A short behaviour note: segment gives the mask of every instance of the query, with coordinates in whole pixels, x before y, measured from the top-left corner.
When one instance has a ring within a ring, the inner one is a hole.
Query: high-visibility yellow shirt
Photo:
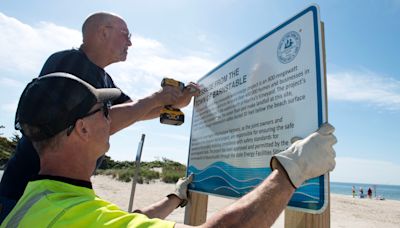
[[[129,213],[120,209],[119,207],[96,196],[91,186],[91,183],[62,177],[40,176],[38,180],[29,182],[22,197],[14,208],[1,225],[1,227],[164,227],[174,227],[174,222],[157,219],[151,219],[142,214],[136,213]],[[82,182],[87,183],[82,185]]]

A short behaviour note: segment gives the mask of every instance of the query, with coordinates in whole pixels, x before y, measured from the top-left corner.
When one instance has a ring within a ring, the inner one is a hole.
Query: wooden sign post
[[[206,220],[207,216],[208,196],[208,195],[203,194],[194,192],[190,192],[189,195],[189,199],[190,199],[187,205],[186,206],[185,213],[184,224],[191,225],[199,225],[203,224]]]

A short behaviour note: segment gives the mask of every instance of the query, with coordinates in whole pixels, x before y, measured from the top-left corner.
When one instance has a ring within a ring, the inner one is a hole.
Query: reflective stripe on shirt
[[[31,207],[37,202],[48,194],[53,193],[52,191],[46,190],[35,195],[26,202],[13,216],[8,222],[6,227],[15,228],[13,227],[18,227],[18,226],[20,222]]]

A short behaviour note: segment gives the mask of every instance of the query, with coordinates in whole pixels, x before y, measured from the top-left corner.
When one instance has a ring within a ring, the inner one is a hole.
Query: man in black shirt
[[[83,42],[79,49],[74,49],[58,52],[50,56],[45,63],[40,73],[39,77],[54,72],[66,72],[77,76],[90,84],[96,88],[117,88],[109,74],[103,69],[107,66],[113,63],[126,60],[128,49],[132,45],[131,36],[126,23],[122,18],[116,15],[108,13],[101,12],[90,15],[85,21],[82,27]],[[111,123],[110,130],[110,135],[138,121],[152,119],[158,117],[162,106],[173,104],[175,107],[180,108],[188,105],[192,97],[198,94],[198,88],[196,84],[190,82],[189,87],[182,92],[177,88],[169,87],[165,87],[147,97],[138,100],[132,101],[129,96],[122,92],[119,98],[112,102],[110,112]],[[40,166],[39,159],[35,149],[30,141],[23,136],[17,146],[15,154],[9,161],[6,166],[0,185],[0,199],[2,203],[0,210],[0,222],[2,221],[21,196],[30,178],[38,173]],[[102,161],[100,157],[98,161]]]

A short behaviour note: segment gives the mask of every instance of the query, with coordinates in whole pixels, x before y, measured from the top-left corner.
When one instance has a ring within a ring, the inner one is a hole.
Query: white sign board
[[[290,139],[294,136],[304,137],[315,131],[326,119],[326,106],[324,69],[321,40],[321,32],[318,6],[312,5],[254,42],[201,78],[198,82],[201,87],[201,94],[195,100],[192,123],[188,165],[188,173],[194,173],[194,179],[189,188],[194,191],[230,197],[240,197],[253,189],[272,172],[269,166],[272,155],[290,147]],[[312,213],[318,213],[324,211],[327,200],[326,192],[327,178],[322,176],[307,181],[295,192],[288,206]]]

